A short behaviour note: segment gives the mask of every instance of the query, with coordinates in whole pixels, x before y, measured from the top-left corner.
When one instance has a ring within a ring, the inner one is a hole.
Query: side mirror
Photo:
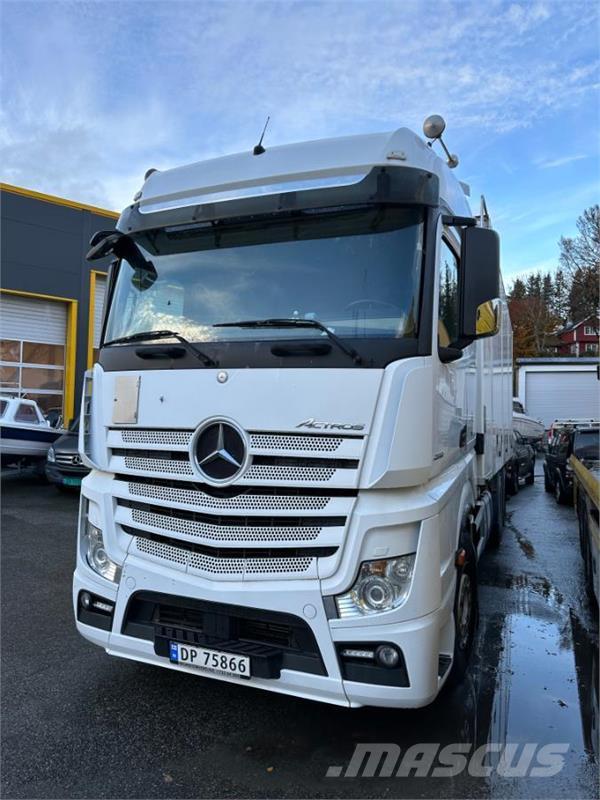
[[[145,259],[142,253],[133,240],[127,235],[117,231],[110,232],[100,231],[93,235],[90,241],[91,248],[87,254],[86,259],[91,261],[114,255],[119,259],[124,257],[134,271],[133,282],[137,289],[144,290],[153,285],[157,278],[157,273],[153,263]]]
[[[86,256],[86,260],[91,261],[101,259],[113,253],[117,244],[122,238],[124,234],[113,231],[99,231],[90,238],[90,249]]]
[[[499,329],[499,310],[497,301],[500,295],[499,235],[491,229],[475,227],[468,227],[463,230],[461,245],[461,267],[459,275],[460,312],[459,329],[459,338],[462,343],[466,344],[477,339],[488,337],[497,333]]]

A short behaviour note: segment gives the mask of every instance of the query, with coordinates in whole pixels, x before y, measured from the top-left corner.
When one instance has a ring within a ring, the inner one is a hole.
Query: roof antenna
[[[259,141],[257,145],[253,149],[253,155],[257,156],[262,154],[266,151],[262,144],[263,139],[268,125],[269,123],[270,117],[268,115]]]
[[[458,157],[454,154],[450,153],[442,139],[442,135],[446,126],[445,120],[439,115],[434,114],[427,117],[423,124],[423,131],[425,136],[432,141],[427,142],[428,146],[432,147],[434,141],[438,139],[447,157],[447,165],[451,168],[455,168],[459,162]]]

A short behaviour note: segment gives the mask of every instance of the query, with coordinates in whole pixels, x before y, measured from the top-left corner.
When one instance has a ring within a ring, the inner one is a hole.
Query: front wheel
[[[449,688],[455,687],[462,681],[468,668],[477,628],[478,614],[477,575],[475,560],[475,552],[471,543],[468,548],[464,548],[466,555],[466,562],[461,566],[457,566],[457,581],[453,614],[455,629],[455,636],[452,668],[447,680],[447,684]]]

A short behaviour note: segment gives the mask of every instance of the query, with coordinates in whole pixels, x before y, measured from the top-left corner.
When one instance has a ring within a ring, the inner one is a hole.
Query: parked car
[[[540,446],[545,433],[544,424],[540,421],[528,416],[523,405],[517,398],[513,398],[513,429],[519,433],[526,442],[536,447]]]
[[[65,434],[55,441],[54,445],[48,449],[46,463],[46,475],[49,481],[54,484],[60,489],[70,489],[79,488],[82,480],[89,472],[88,468],[83,465],[78,449],[79,419],[76,419]]]
[[[516,494],[519,490],[519,481],[523,480],[526,485],[532,485],[534,482],[535,460],[536,456],[534,447],[526,441],[519,431],[513,430],[513,456],[507,465],[507,489],[510,494]]]
[[[553,434],[548,447],[544,464],[544,485],[547,492],[554,494],[556,501],[560,504],[571,504],[573,499],[573,474],[572,467],[569,463],[570,456],[575,455],[583,464],[590,465],[597,464],[600,459],[600,423],[590,424],[585,425],[569,424],[554,427]]]

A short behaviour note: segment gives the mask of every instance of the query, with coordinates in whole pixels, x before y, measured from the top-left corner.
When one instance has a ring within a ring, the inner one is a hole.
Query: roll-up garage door
[[[600,411],[599,391],[600,386],[595,369],[582,371],[528,372],[526,376],[526,411],[528,415],[541,419],[547,429],[556,418],[598,418]]]
[[[25,396],[36,401],[45,414],[53,408],[64,414],[65,366],[67,327],[67,306],[65,302],[2,293],[0,297],[0,391],[5,395]]]

